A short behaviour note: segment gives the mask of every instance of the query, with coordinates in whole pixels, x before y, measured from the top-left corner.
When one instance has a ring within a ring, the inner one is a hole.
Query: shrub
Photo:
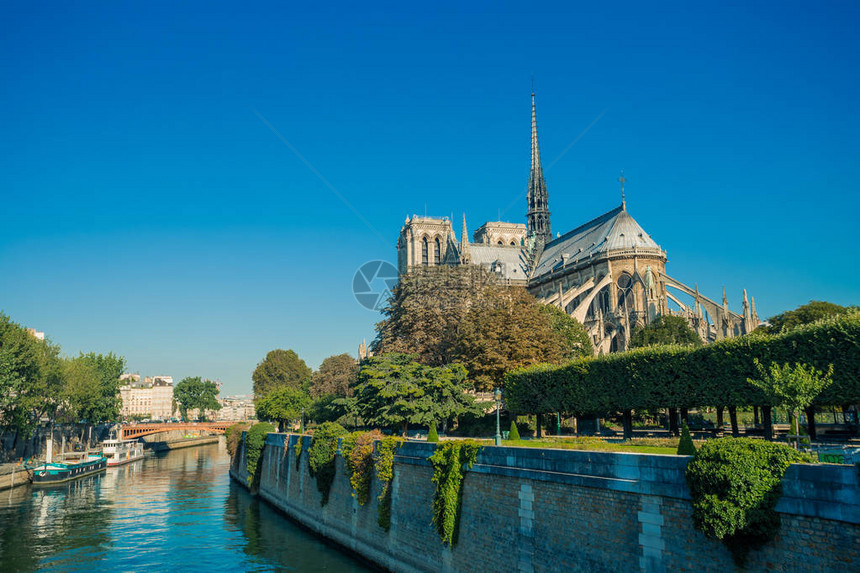
[[[427,442],[431,442],[434,443],[439,442],[439,439],[435,422],[432,422],[429,427],[428,433]]]
[[[432,522],[444,544],[451,546],[455,545],[458,535],[459,523],[462,501],[463,478],[466,470],[470,469],[476,460],[480,445],[474,442],[465,441],[444,442],[429,459],[434,469],[433,481],[436,485],[434,497]]]
[[[805,456],[784,445],[743,438],[723,438],[705,442],[686,468],[686,479],[692,496],[693,518],[697,528],[708,536],[722,540],[728,548],[737,564],[742,567],[750,550],[759,548],[773,537],[779,529],[780,519],[774,508],[781,494],[781,479],[790,463],[808,461]]]
[[[512,420],[509,435],[509,439],[517,441],[521,439],[519,433],[516,422],[516,420]]]
[[[255,424],[247,431],[245,440],[246,456],[246,466],[248,475],[247,484],[251,489],[255,489],[259,483],[259,476],[258,471],[262,461],[262,453],[265,442],[266,435],[275,431],[274,426],[265,422]]]
[[[391,489],[390,485],[394,475],[393,471],[394,451],[403,443],[403,439],[392,437],[385,437],[380,442],[374,456],[374,461],[376,476],[381,485],[381,491],[378,497],[378,525],[386,531],[390,530],[391,504]]]
[[[373,447],[374,441],[383,439],[383,435],[378,429],[367,432],[355,432],[343,438],[341,447],[354,496],[360,505],[366,504],[369,499],[373,472]]]
[[[317,488],[322,495],[321,505],[327,504],[331,488],[335,475],[335,458],[337,451],[337,442],[339,438],[349,433],[340,425],[332,422],[325,422],[315,430],[308,453],[308,460],[311,476],[316,479]]]
[[[233,458],[238,450],[238,446],[242,438],[242,433],[246,431],[250,428],[250,424],[241,422],[228,427],[225,432],[225,438],[227,450],[231,458]]]
[[[695,455],[697,451],[690,434],[689,428],[686,422],[682,422],[682,426],[681,435],[677,451],[677,455]]]

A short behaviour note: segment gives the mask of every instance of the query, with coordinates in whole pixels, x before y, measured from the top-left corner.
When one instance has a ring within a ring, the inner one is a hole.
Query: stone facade
[[[721,304],[700,294],[697,287],[692,288],[670,277],[666,270],[667,254],[627,212],[622,175],[622,201],[620,206],[563,235],[552,236],[546,182],[541,164],[534,99],[532,93],[532,150],[527,202],[526,224],[503,222],[487,222],[480,226],[470,242],[464,216],[459,241],[449,218],[407,217],[397,243],[399,272],[403,274],[418,266],[468,264],[481,266],[494,273],[506,284],[525,287],[542,302],[558,306],[584,324],[598,353],[627,349],[633,329],[648,324],[659,316],[671,314],[683,317],[705,342],[742,335],[753,331],[759,324],[754,301],[743,291],[743,307],[740,313],[730,311],[724,288]]]
[[[387,570],[402,572],[423,571],[463,572],[514,571],[524,572],[685,571],[700,573],[737,571],[723,543],[705,537],[692,526],[692,511],[684,474],[689,457],[521,448],[483,447],[476,463],[464,478],[459,539],[453,548],[444,547],[431,522],[434,488],[429,458],[434,444],[407,442],[397,451],[392,485],[391,526],[388,533],[376,524],[379,483],[374,479],[370,501],[359,507],[350,487],[342,457],[338,456],[336,474],[328,504],[322,507],[315,481],[307,471],[307,438],[297,471],[294,445],[300,437],[270,433],[264,448],[259,495],[302,525]],[[783,523],[776,538],[748,558],[747,571],[839,572],[860,570],[860,477],[853,466],[816,466],[792,465],[783,480],[783,495],[776,507]],[[241,448],[234,460],[230,475],[246,484],[245,460]]]

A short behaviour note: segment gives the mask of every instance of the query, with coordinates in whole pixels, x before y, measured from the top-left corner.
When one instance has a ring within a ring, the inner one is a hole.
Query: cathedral
[[[544,304],[556,305],[584,325],[598,354],[627,350],[633,329],[646,325],[661,315],[682,316],[706,343],[752,332],[759,324],[754,301],[743,291],[743,308],[740,314],[729,310],[724,287],[721,304],[669,276],[666,271],[667,254],[627,211],[622,177],[622,200],[619,206],[564,234],[552,235],[547,186],[541,165],[534,96],[532,92],[531,129],[531,168],[527,198],[526,223],[486,222],[476,230],[470,240],[464,214],[459,239],[450,219],[417,216],[407,217],[397,243],[399,272],[403,274],[418,266],[468,264],[482,266],[495,275],[502,284],[524,287]]]

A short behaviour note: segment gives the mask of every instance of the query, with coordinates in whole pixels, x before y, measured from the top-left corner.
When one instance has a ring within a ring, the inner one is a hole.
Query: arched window
[[[510,243],[510,246],[516,246],[516,243],[513,239]]]
[[[436,238],[434,244],[434,263],[437,265],[441,264],[441,246],[439,238]]]
[[[623,310],[627,301],[628,310],[632,310],[635,306],[632,294],[633,279],[627,272],[621,274],[616,283],[618,290],[618,307]]]
[[[428,241],[425,236],[422,240],[422,264],[426,267],[429,263]]]
[[[496,243],[500,246],[503,246],[504,244],[502,240],[498,240],[498,243]]]

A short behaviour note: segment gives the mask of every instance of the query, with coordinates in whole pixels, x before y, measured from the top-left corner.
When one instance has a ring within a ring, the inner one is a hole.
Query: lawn
[[[519,447],[603,451],[669,455],[676,455],[679,438],[641,438],[627,441],[609,442],[600,438],[584,437],[572,437],[570,438],[553,438],[517,440],[503,440],[501,445],[509,447]],[[491,440],[479,440],[483,443],[493,444]]]

